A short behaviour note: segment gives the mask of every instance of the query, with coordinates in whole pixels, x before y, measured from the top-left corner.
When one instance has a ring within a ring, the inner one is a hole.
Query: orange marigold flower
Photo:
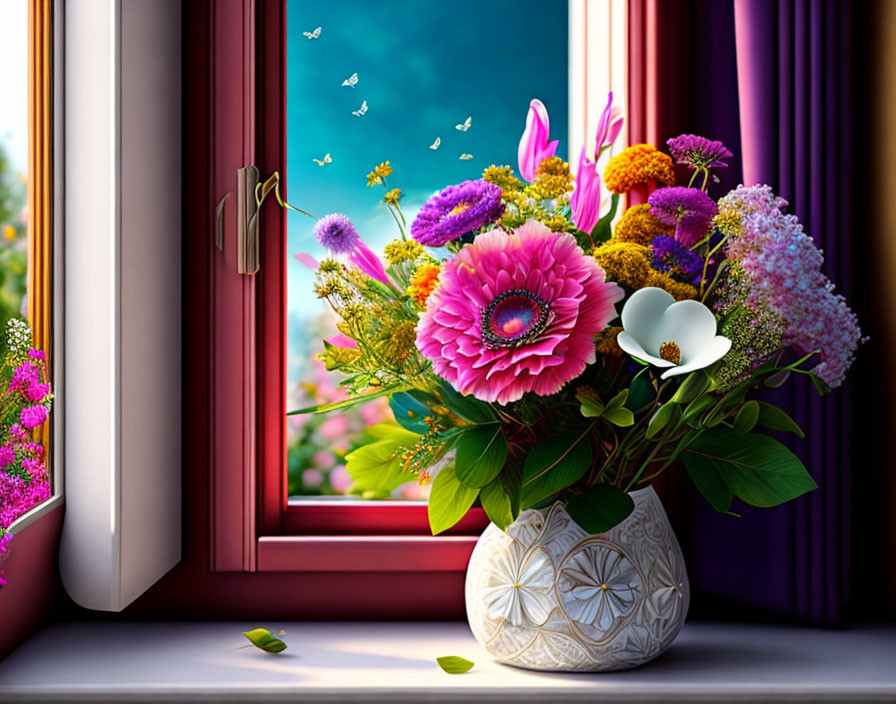
[[[662,234],[670,235],[674,232],[674,228],[664,224],[651,214],[649,204],[645,203],[633,206],[626,210],[614,229],[613,240],[621,242],[630,242],[642,245],[649,246],[656,236]]]
[[[652,180],[667,186],[674,185],[674,164],[670,156],[660,151],[654,146],[646,144],[638,144],[629,147],[609,161],[604,173],[604,182],[608,190],[613,193],[622,194],[626,193],[635,186]]]
[[[438,284],[440,271],[439,265],[431,264],[427,264],[422,266],[412,275],[410,285],[407,290],[407,294],[422,307],[425,307],[428,298],[435,289]]]

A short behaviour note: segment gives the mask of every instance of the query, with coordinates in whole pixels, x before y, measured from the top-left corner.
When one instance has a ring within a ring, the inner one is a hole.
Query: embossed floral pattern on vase
[[[487,528],[474,551],[467,574],[466,595],[468,618],[475,637],[498,661],[538,670],[599,671],[626,669],[647,662],[666,650],[679,632],[687,611],[689,591],[683,557],[664,511],[652,487],[632,493],[636,510],[622,523],[604,534],[590,535],[576,524],[559,502],[547,510],[527,510],[504,532],[492,525]]]

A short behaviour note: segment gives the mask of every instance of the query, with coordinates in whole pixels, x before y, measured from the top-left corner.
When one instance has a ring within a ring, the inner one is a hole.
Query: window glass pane
[[[343,0],[324,2],[287,0],[287,180],[289,202],[319,217],[339,211],[352,219],[365,242],[378,252],[399,234],[388,210],[381,204],[383,185],[367,186],[366,174],[387,159],[395,171],[386,186],[403,189],[402,208],[409,222],[430,194],[448,185],[477,177],[491,164],[516,166],[517,147],[531,98],[540,97],[551,113],[551,137],[561,141],[558,153],[566,153],[568,45],[566,4],[539,0],[456,0],[450,4],[433,0]],[[321,416],[291,416],[288,424],[290,495],[343,494],[351,483],[343,464],[344,453],[362,441],[363,428],[390,415],[384,400],[354,410]],[[322,349],[321,338],[336,335],[335,320],[313,294],[313,273],[291,256],[288,265],[288,408],[293,409],[339,399],[338,378],[314,358]],[[313,219],[289,213],[288,253],[307,252],[319,260],[327,255],[312,236]],[[394,494],[407,498],[420,497],[425,490],[412,483]]]

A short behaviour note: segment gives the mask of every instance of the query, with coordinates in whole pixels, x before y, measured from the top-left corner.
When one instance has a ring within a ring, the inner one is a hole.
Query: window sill
[[[275,657],[247,647],[240,633],[260,623],[114,623],[53,623],[0,664],[0,701],[156,701],[375,702],[561,702],[780,701],[892,701],[896,696],[896,626],[870,626],[838,632],[779,626],[702,623],[688,623],[672,649],[652,664],[627,672],[594,675],[539,673],[498,665],[476,644],[464,623],[267,623],[273,629],[285,628],[289,649]],[[470,674],[450,677],[435,665],[436,656],[458,654],[477,662]]]

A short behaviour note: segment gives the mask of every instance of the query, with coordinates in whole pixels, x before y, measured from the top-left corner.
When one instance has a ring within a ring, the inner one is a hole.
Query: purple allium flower
[[[857,318],[841,295],[834,293],[834,286],[821,271],[823,256],[795,216],[781,212],[787,204],[782,198],[776,198],[768,186],[759,185],[748,187],[740,186],[719,201],[721,217],[739,224],[725,233],[730,235],[726,247],[726,257],[737,264],[744,273],[747,289],[746,304],[756,309],[767,308],[783,320],[783,344],[794,346],[804,353],[820,351],[821,361],[812,371],[831,387],[840,386],[862,337]]]
[[[355,227],[349,218],[342,214],[334,213],[323,217],[316,222],[313,231],[314,235],[318,242],[334,254],[349,254],[360,241],[360,237]]]
[[[504,206],[501,202],[501,188],[483,180],[466,181],[446,188],[427,199],[411,226],[411,236],[423,245],[438,247],[458,238],[471,231],[496,221],[503,214]]]
[[[20,420],[23,426],[27,429],[32,429],[40,425],[46,421],[48,417],[48,413],[46,407],[39,405],[22,408],[20,416]]]
[[[682,134],[666,142],[672,156],[678,164],[683,164],[694,170],[706,168],[727,167],[728,165],[724,160],[733,157],[732,153],[719,141],[713,141],[701,136],[690,134]]]
[[[653,255],[652,262],[652,267],[659,271],[669,273],[679,280],[694,285],[699,285],[703,264],[703,259],[672,237],[668,235],[661,234],[654,238],[651,245]]]
[[[685,246],[690,247],[699,242],[709,229],[712,219],[719,212],[716,203],[702,189],[672,186],[658,189],[649,196],[648,202],[651,207],[651,214],[663,223],[675,227],[675,239]]]

